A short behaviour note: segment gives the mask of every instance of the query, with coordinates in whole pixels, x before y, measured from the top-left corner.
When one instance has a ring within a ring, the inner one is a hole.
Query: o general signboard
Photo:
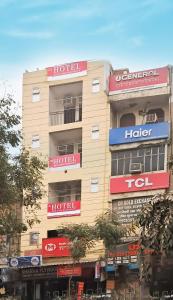
[[[169,186],[169,173],[167,172],[158,172],[156,173],[150,173],[131,176],[115,177],[110,179],[110,192],[111,194],[122,193],[133,192],[149,190],[162,189],[168,188]]]
[[[110,129],[109,138],[109,144],[112,145],[131,143],[143,141],[161,139],[165,139],[169,137],[169,130],[170,126],[168,122],[160,122],[162,123],[147,124],[143,125],[131,126],[127,127],[117,128]]]
[[[114,74],[110,76],[109,83],[109,95],[117,94],[119,93],[138,90],[142,89],[159,87],[168,85],[169,76],[169,72],[168,67],[163,67],[161,68],[153,69],[142,71],[135,72],[131,73],[126,73],[114,75]]]

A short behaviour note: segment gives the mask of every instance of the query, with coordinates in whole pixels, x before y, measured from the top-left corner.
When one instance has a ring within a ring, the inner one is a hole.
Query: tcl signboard
[[[168,122],[160,122],[162,123],[157,123],[141,125],[118,128],[116,128],[110,129],[109,136],[109,144],[112,145],[131,143],[143,141],[161,139],[165,139],[169,137],[169,130],[170,126]]]
[[[160,68],[141,71],[131,73],[111,75],[109,81],[109,95],[114,94],[135,90],[146,88],[156,87],[163,86],[168,84],[169,72],[168,67],[164,67]]]
[[[64,79],[77,77],[79,76],[83,76],[87,74],[87,61],[81,61],[77,62],[74,62],[65,64],[57,65],[52,67],[48,67],[47,70],[48,81],[49,80],[60,80]]]
[[[50,218],[54,218],[72,216],[79,216],[80,214],[80,201],[72,201],[70,202],[64,202],[48,203],[48,208],[47,217]]]
[[[50,157],[49,160],[49,170],[52,171],[61,171],[69,169],[73,169],[80,168],[80,153],[74,153],[76,154],[71,154],[59,156]]]
[[[133,192],[149,190],[162,189],[168,188],[169,186],[169,173],[167,172],[163,172],[161,173],[155,173],[143,174],[132,176],[121,177],[111,178],[110,181],[110,192],[111,194],[122,193]]]
[[[61,237],[63,238],[53,238],[43,239],[42,242],[42,256],[45,257],[65,257],[70,256],[70,242],[67,238]]]

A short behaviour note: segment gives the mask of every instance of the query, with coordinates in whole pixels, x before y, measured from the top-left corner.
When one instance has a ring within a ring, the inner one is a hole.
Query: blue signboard
[[[9,261],[8,262],[10,267],[19,268],[35,266],[39,266],[41,265],[42,257],[43,256],[23,256],[19,257],[15,257],[9,258]]]
[[[124,144],[150,140],[161,139],[165,139],[169,137],[169,130],[170,126],[168,122],[162,122],[160,123],[156,123],[141,125],[118,128],[116,128],[110,129],[109,138],[109,144],[112,145]]]

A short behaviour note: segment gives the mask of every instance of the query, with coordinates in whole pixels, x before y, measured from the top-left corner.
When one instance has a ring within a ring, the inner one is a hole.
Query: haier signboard
[[[118,128],[116,128],[110,129],[109,138],[109,144],[112,145],[124,144],[150,140],[161,139],[165,139],[169,137],[169,127],[170,127],[168,122],[162,122],[160,123],[156,123],[141,125]]]

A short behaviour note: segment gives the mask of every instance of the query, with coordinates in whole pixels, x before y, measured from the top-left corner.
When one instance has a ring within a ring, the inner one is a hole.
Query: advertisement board
[[[50,157],[49,160],[49,171],[61,171],[65,170],[72,169],[80,168],[80,153],[76,153],[72,154],[65,155]]]
[[[47,68],[47,72],[48,80],[60,80],[65,79],[72,78],[80,76],[83,76],[87,74],[87,61],[78,61],[80,62],[75,62],[58,65],[50,67]]]
[[[55,218],[71,216],[79,216],[80,214],[80,210],[81,202],[79,201],[72,201],[70,202],[62,202],[48,203],[47,213],[47,217],[50,218]]]
[[[42,256],[45,257],[66,257],[70,256],[70,243],[69,239],[65,238],[66,237],[62,237],[60,238],[46,238],[42,240]]]
[[[134,198],[117,200],[113,200],[112,203],[112,210],[116,212],[118,219],[118,221],[122,224],[126,224],[130,223],[138,216],[142,209],[144,205],[148,204],[151,201],[152,197],[137,197],[139,198]]]
[[[40,266],[42,261],[42,256],[36,255],[38,256],[29,256],[13,257],[9,258],[8,263],[10,267],[18,268],[34,266]]]
[[[57,269],[57,277],[64,277],[77,276],[81,276],[82,272],[82,269],[80,265],[67,265],[63,266],[58,266]]]
[[[169,78],[169,71],[168,67],[163,67],[159,68],[141,71],[129,73],[118,74],[114,75],[114,74],[110,75],[109,82],[109,95],[128,92],[147,88],[153,88],[158,87],[165,86],[168,84]]]
[[[133,192],[149,190],[162,189],[168,188],[169,186],[169,173],[167,172],[160,172],[155,173],[147,173],[139,174],[131,176],[115,177],[110,179],[110,192],[111,194],[122,193]]]
[[[45,278],[49,279],[52,278],[56,278],[57,276],[57,266],[55,265],[51,265],[53,266],[47,266],[27,268],[22,268],[21,271],[21,275],[22,279],[32,279],[30,278],[38,279]]]
[[[139,142],[143,141],[161,139],[165,139],[169,137],[169,133],[170,125],[168,122],[160,122],[162,123],[157,123],[141,125],[118,128],[116,128],[110,129],[109,136],[109,144],[112,145],[116,145],[130,143]]]

